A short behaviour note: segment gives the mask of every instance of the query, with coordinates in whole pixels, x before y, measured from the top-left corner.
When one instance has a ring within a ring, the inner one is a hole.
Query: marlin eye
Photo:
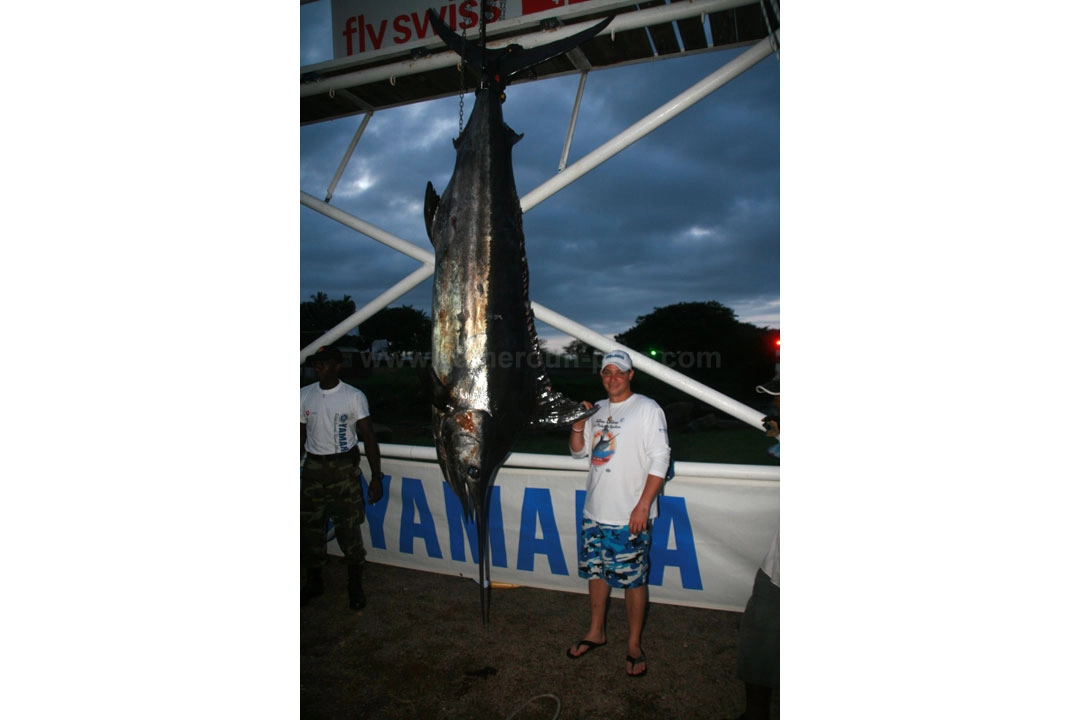
[[[480,474],[479,468],[475,466],[470,466],[468,470],[468,474],[470,478],[474,479],[478,479]]]

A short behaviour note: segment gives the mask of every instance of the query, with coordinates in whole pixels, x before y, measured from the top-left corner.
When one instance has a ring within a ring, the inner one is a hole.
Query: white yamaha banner
[[[679,477],[676,462],[676,476],[665,485],[653,531],[649,580],[651,601],[742,612],[751,591],[754,577],[779,525],[779,481],[754,479]],[[578,538],[586,475],[584,471],[503,467],[497,474],[489,508],[492,582],[586,593],[588,584],[577,575]],[[383,457],[384,497],[375,506],[367,505],[363,534],[368,561],[478,579],[478,547],[475,524],[465,522],[461,505],[436,463]],[[331,540],[329,552],[341,555],[337,543]]]

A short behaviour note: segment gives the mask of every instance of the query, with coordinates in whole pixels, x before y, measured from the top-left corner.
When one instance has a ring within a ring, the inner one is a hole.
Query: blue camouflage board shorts
[[[603,579],[612,587],[627,589],[638,587],[647,583],[649,568],[649,550],[651,543],[651,528],[632,536],[628,525],[618,526],[600,524],[589,518],[583,518],[580,535],[582,551],[579,561],[579,577],[586,579]]]

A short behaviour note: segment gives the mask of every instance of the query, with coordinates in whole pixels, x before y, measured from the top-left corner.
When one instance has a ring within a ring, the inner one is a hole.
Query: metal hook
[[[392,87],[396,87],[396,76],[391,75],[390,79],[390,83]]]

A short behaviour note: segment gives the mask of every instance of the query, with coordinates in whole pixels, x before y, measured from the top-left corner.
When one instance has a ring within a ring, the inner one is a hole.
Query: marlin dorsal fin
[[[425,228],[428,234],[429,240],[434,245],[435,240],[432,231],[433,221],[439,205],[440,199],[439,195],[429,180],[426,190],[424,206],[424,210]]]

